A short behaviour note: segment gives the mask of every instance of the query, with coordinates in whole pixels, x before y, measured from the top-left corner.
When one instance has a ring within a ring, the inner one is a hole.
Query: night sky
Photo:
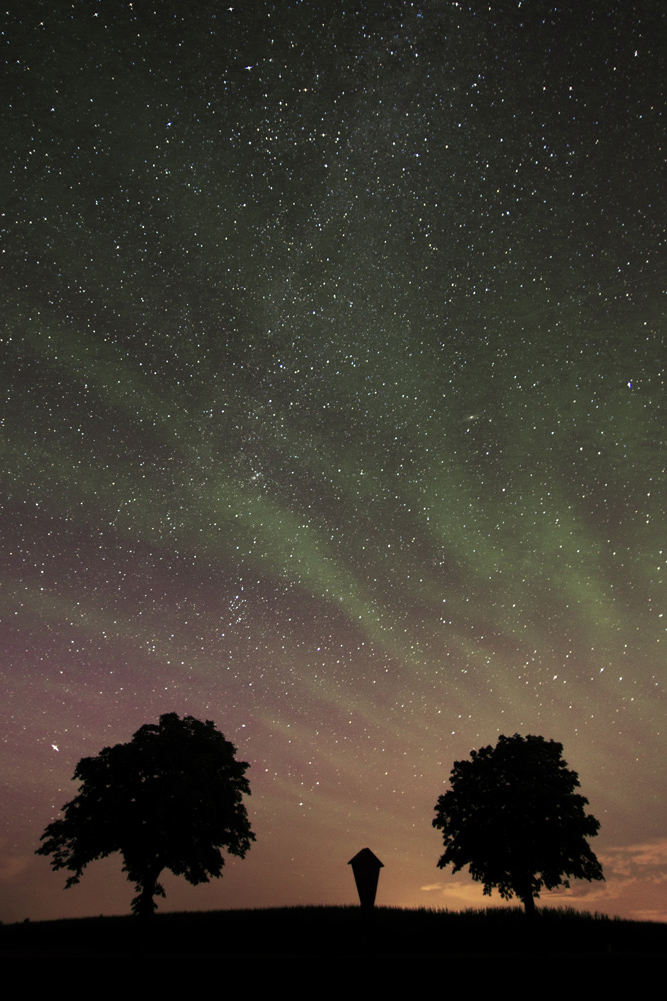
[[[117,857],[90,865],[76,889],[33,853],[45,826],[76,792],[75,764],[170,711],[212,720],[250,764],[248,811],[258,839],[245,860],[229,860],[222,879],[198,888],[168,876],[162,910],[352,903],[357,897],[348,860],[366,845],[383,861],[377,904],[460,908],[493,904],[468,877],[436,869],[443,842],[430,823],[454,762],[505,734],[537,734],[560,741],[602,830],[593,843],[608,880],[542,896],[540,902],[667,921],[665,686],[667,627],[665,252],[665,6],[654,2],[261,2],[32,2],[10,3],[2,31],[2,479],[0,597],[2,652],[2,920],[128,912],[133,891]]]

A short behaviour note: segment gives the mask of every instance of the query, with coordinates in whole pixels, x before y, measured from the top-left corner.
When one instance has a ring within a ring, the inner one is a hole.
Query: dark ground
[[[549,957],[609,960],[615,958],[658,959],[667,957],[667,924],[629,921],[556,909],[540,910],[532,924],[518,908],[457,912],[377,908],[369,921],[364,921],[358,907],[302,907],[275,909],[159,914],[145,924],[135,917],[103,917],[17,924],[0,926],[0,955],[4,958],[35,958],[188,957],[282,959],[293,957],[382,957],[396,959],[404,957],[496,957]]]

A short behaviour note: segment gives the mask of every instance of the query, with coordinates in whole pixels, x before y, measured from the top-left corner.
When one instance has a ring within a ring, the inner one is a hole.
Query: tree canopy
[[[589,800],[573,791],[580,786],[577,773],[569,769],[562,757],[563,744],[537,736],[500,736],[495,748],[489,745],[471,753],[470,760],[456,761],[450,776],[450,789],[438,799],[433,826],[442,830],[445,850],[438,863],[440,869],[452,864],[454,874],[468,864],[471,878],[483,883],[485,895],[497,888],[504,900],[518,895],[529,914],[534,910],[534,900],[543,888],[550,890],[560,885],[569,886],[568,877],[590,880],[604,880],[601,865],[585,839],[597,835],[600,823],[583,809]]]
[[[80,759],[73,777],[81,783],[78,795],[62,808],[64,816],[47,825],[36,853],[52,857],[51,868],[71,870],[66,887],[78,883],[86,864],[119,851],[123,858],[123,870],[136,885],[137,895],[132,902],[133,912],[144,915],[152,914],[156,906],[154,895],[165,896],[157,877],[166,869],[195,885],[221,875],[225,860],[220,849],[243,859],[254,838],[242,797],[251,793],[245,774],[249,763],[235,760],[236,749],[210,721],[202,722],[188,715],[181,720],[176,713],[161,715],[158,725],[142,725],[130,742],[103,749],[97,756]]]

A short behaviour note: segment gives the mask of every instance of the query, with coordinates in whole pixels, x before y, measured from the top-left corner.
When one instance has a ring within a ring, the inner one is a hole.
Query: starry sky
[[[666,471],[664,4],[647,2],[275,2],[40,2],[11,3],[3,27],[2,398],[0,625],[2,641],[1,920],[128,912],[132,892],[117,857],[89,866],[79,886],[63,893],[64,876],[33,855],[43,829],[75,794],[75,764],[170,711],[213,720],[250,765],[248,810],[258,840],[245,860],[229,860],[222,880],[196,888],[168,876],[162,910],[351,903],[357,899],[348,860],[366,845],[383,861],[377,904],[458,908],[494,904],[468,876],[436,869],[443,842],[430,823],[454,761],[515,731],[559,740],[602,829],[593,844],[608,881],[543,895],[541,902],[666,921],[667,829],[665,821]]]

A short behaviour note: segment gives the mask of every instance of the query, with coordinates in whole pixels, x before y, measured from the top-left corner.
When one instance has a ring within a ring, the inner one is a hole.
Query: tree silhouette
[[[157,878],[165,868],[195,884],[220,876],[225,861],[220,849],[243,858],[255,839],[241,798],[251,790],[244,774],[249,765],[235,760],[236,749],[209,720],[204,723],[192,717],[171,713],[160,716],[159,725],[144,724],[128,743],[105,748],[95,757],[83,758],[77,765],[73,778],[81,783],[78,795],[63,807],[64,816],[47,825],[36,853],[52,857],[52,869],[70,869],[74,874],[67,879],[66,888],[78,883],[86,864],[119,851],[124,858],[123,870],[136,885],[137,895],[132,902],[132,911],[143,916],[152,915],[157,905],[152,898],[166,895]]]
[[[455,762],[450,778],[450,789],[438,799],[433,826],[442,830],[445,850],[438,863],[439,868],[452,864],[454,874],[467,865],[472,878],[483,883],[485,895],[497,888],[504,899],[511,899],[515,894],[523,901],[527,915],[534,913],[534,899],[543,887],[549,890],[560,885],[569,886],[568,877],[592,880],[604,880],[601,865],[585,839],[596,835],[600,825],[594,817],[583,812],[588,800],[574,791],[580,784],[577,775],[562,758],[563,745],[539,736],[500,736],[496,747],[487,746],[471,753],[471,760]]]

